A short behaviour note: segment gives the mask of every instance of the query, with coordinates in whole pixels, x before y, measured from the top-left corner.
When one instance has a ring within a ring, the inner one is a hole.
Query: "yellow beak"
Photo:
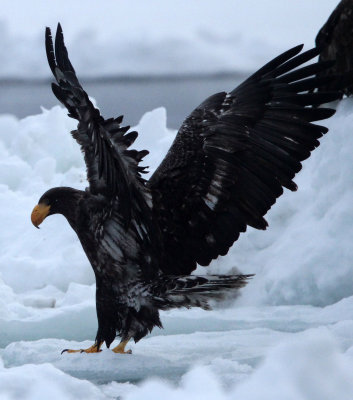
[[[32,224],[37,228],[39,229],[39,226],[47,216],[49,213],[50,209],[50,205],[44,205],[46,204],[39,203],[39,204],[35,206],[32,212],[31,217]]]

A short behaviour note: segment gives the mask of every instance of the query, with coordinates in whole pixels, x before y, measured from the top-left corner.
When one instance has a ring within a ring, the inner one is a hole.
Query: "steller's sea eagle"
[[[96,279],[96,305],[98,329],[94,345],[85,350],[65,350],[69,352],[98,352],[104,342],[109,347],[118,334],[122,341],[113,351],[124,354],[126,343],[132,338],[137,342],[156,326],[161,327],[159,311],[179,307],[194,307],[209,308],[208,299],[222,299],[226,292],[237,290],[246,284],[250,275],[223,275],[189,276],[197,265],[206,266],[220,255],[224,255],[248,226],[265,230],[268,224],[263,217],[283,192],[283,187],[294,191],[298,188],[292,179],[301,168],[301,164],[319,144],[318,139],[329,130],[312,122],[328,118],[335,113],[331,108],[312,108],[311,106],[335,100],[340,95],[336,92],[308,93],[321,87],[322,81],[315,75],[330,66],[330,62],[301,66],[318,55],[317,49],[302,52],[302,45],[293,48],[276,57],[233,90],[212,95],[200,105],[186,118],[165,158],[149,180],[143,180],[144,167],[139,164],[148,152],[129,149],[137,136],[137,132],[129,132],[129,126],[121,126],[122,116],[105,120],[91,102],[78,80],[64,44],[62,29],[59,23],[53,45],[50,28],[46,28],[46,49],[49,65],[57,83],[52,84],[53,93],[68,110],[69,116],[78,120],[78,128],[71,133],[81,147],[86,164],[89,187],[84,191],[66,187],[52,188],[42,195],[31,216],[32,222],[37,228],[47,216],[58,213],[64,215],[77,235],[94,271]]]

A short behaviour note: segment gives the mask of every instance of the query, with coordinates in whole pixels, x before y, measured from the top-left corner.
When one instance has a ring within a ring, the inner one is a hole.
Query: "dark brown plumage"
[[[333,90],[340,90],[342,94],[351,95],[353,92],[352,76],[353,66],[353,0],[342,0],[334,10],[325,24],[320,30],[316,38],[316,45],[320,51],[319,61],[335,60],[335,63],[329,68],[318,73],[318,77],[329,77],[328,81],[319,88],[320,91]],[[337,75],[335,79],[331,79],[333,75]]]
[[[49,64],[57,83],[52,85],[54,94],[68,108],[69,116],[78,120],[78,129],[71,133],[80,145],[86,162],[89,187],[84,191],[67,188],[53,188],[43,195],[32,214],[32,221],[37,227],[50,213],[63,213],[77,234],[95,273],[97,285],[96,297],[98,324],[96,344],[86,352],[98,351],[103,341],[109,346],[118,333],[123,343],[114,350],[122,353],[129,338],[139,340],[156,326],[161,326],[158,311],[175,307],[209,307],[208,299],[222,299],[225,293],[243,287],[250,275],[214,276],[189,276],[198,264],[205,266],[220,255],[225,255],[248,225],[263,230],[268,225],[263,217],[283,192],[283,187],[293,190],[298,189],[292,179],[301,168],[301,163],[319,143],[318,139],[329,129],[312,123],[330,117],[335,111],[328,108],[314,108],[310,106],[337,99],[338,93],[307,93],[320,87],[321,81],[314,76],[332,63],[316,63],[303,67],[304,63],[317,56],[317,49],[301,52],[303,46],[298,46],[282,54],[264,66],[234,90],[215,94],[198,106],[183,123],[167,155],[148,182],[143,179],[144,168],[139,164],[147,152],[129,149],[138,134],[121,125],[122,117],[105,120],[91,102],[78,81],[64,45],[62,31],[59,24],[54,49],[48,27],[46,33],[46,46]]]

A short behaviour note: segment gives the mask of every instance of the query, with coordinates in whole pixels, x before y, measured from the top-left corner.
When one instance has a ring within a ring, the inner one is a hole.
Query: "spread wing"
[[[154,208],[157,213],[163,236],[165,250],[164,271],[171,274],[187,274],[196,268],[196,263],[205,266],[220,255],[225,255],[233,243],[248,226],[265,230],[267,226],[264,216],[282,193],[284,187],[293,191],[298,188],[292,179],[302,166],[301,161],[309,157],[312,150],[319,145],[318,139],[329,129],[311,122],[329,118],[335,111],[328,108],[313,108],[309,106],[332,101],[338,97],[338,93],[310,93],[306,92],[320,87],[323,81],[315,77],[316,73],[328,67],[333,63],[316,63],[306,66],[301,65],[319,54],[316,49],[301,53],[302,46],[297,46],[274,59],[229,93],[218,93],[205,100],[183,123],[167,155],[148,183],[152,191]]]
[[[138,214],[143,214],[144,210],[148,208],[148,194],[141,174],[146,169],[138,164],[148,151],[128,150],[129,146],[134,142],[137,136],[137,132],[128,132],[129,126],[121,127],[122,116],[105,120],[100,114],[99,110],[95,108],[77,79],[75,71],[68,57],[68,53],[64,43],[63,33],[60,24],[58,24],[55,40],[55,50],[53,45],[50,28],[46,28],[46,49],[49,65],[57,82],[52,84],[52,89],[56,97],[69,110],[69,116],[78,120],[78,128],[71,133],[80,145],[85,159],[90,192],[96,195],[100,194],[119,199],[119,210],[128,226],[133,211]]]
[[[341,89],[343,93],[349,95],[353,93],[353,86],[350,78],[347,82],[342,84],[342,75],[348,72],[350,76],[353,68],[353,6],[353,0],[342,0],[334,10],[325,24],[320,30],[316,38],[316,45],[320,50],[320,56],[319,60],[325,61],[333,58],[336,62],[332,67],[319,73],[318,76],[336,75],[338,76],[320,89],[323,90]]]

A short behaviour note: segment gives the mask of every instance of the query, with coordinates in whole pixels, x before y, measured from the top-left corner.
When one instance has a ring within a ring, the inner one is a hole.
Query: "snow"
[[[353,249],[350,243],[353,233],[351,204],[353,200],[352,167],[353,137],[350,133],[353,100],[347,99],[338,104],[336,115],[326,122],[330,130],[296,179],[299,189],[296,193],[286,192],[268,214],[269,228],[266,232],[250,230],[240,238],[228,255],[213,263],[207,272],[226,273],[237,267],[242,273],[257,273],[239,297],[210,311],[194,309],[163,312],[161,316],[165,330],[156,329],[137,344],[131,343],[132,355],[117,355],[105,348],[98,354],[59,354],[65,348],[81,349],[91,346],[96,330],[94,276],[76,237],[62,216],[49,217],[37,232],[31,225],[29,215],[42,193],[52,186],[64,185],[82,188],[86,185],[83,160],[78,147],[68,133],[76,125],[59,106],[21,120],[9,115],[0,115],[1,140],[0,145],[0,216],[3,226],[0,235],[2,250],[0,257],[0,399],[67,399],[80,397],[99,399],[123,398],[128,399],[164,398],[179,399],[226,399],[241,398],[245,400],[261,398],[302,399],[352,399],[353,385],[349,375],[353,364],[353,264]],[[145,163],[155,170],[176,134],[166,128],[167,114],[163,107],[144,115],[136,128],[140,133],[136,147],[152,149]],[[198,273],[205,273],[205,269],[199,266]]]
[[[120,75],[200,74],[227,72],[252,71],[267,60],[292,46],[302,43],[313,47],[316,34],[336,5],[338,0],[298,0],[294,1],[270,0],[263,1],[253,0],[242,1],[226,0],[179,0],[172,5],[164,0],[132,0],[128,1],[118,0],[85,1],[84,8],[81,2],[68,0],[53,0],[49,3],[43,0],[16,0],[2,0],[0,12],[0,52],[3,56],[0,66],[0,77],[37,79],[49,76],[43,45],[44,27],[49,25],[54,31],[59,20],[62,24],[73,63],[81,77],[85,75],[90,77]]]
[[[244,379],[234,388],[230,390],[224,390],[210,367],[196,367],[182,377],[180,387],[176,388],[163,382],[157,381],[150,381],[134,391],[130,391],[125,399],[132,400],[139,399],[143,396],[148,399],[157,398],[180,399],[186,398],[191,399],[243,399],[256,400],[260,398],[266,400],[278,399],[291,400],[302,400],[306,399],[317,400],[338,398],[347,400],[352,398],[353,393],[350,370],[352,366],[352,361],[343,356],[338,351],[334,342],[324,328],[302,334],[299,338],[287,340],[272,350],[266,359],[248,379]],[[234,375],[241,375],[244,371],[236,364],[232,371]],[[223,362],[223,368],[228,368],[227,364]]]

